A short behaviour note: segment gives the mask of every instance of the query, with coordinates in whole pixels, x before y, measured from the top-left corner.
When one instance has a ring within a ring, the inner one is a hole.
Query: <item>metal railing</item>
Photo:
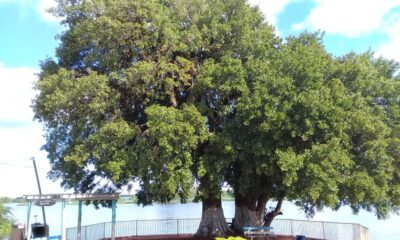
[[[199,226],[201,219],[163,219],[161,220],[143,220],[121,221],[117,221],[115,227],[115,237],[130,236],[162,235],[194,234]],[[81,227],[81,240],[94,240],[107,238],[111,238],[111,230],[112,222],[105,222]],[[66,235],[68,240],[72,240],[77,239],[77,227],[72,228],[67,228]]]
[[[370,240],[368,228],[365,227],[359,224],[349,223],[330,222],[316,221],[301,220],[281,219],[275,219],[271,225],[274,229],[274,233],[280,235],[289,235],[291,236],[302,235],[306,236],[310,238],[332,240]]]
[[[303,235],[311,238],[331,240],[369,240],[369,233],[367,228],[358,224],[330,222],[300,220],[282,219],[275,219],[271,225],[274,229],[274,233],[278,235],[285,235],[290,236]],[[163,220],[143,220],[121,221],[116,221],[115,232],[115,237],[132,236],[165,235],[194,234],[197,230],[201,219],[165,219]],[[105,222],[81,227],[81,240],[93,240],[111,238],[111,222]],[[77,239],[77,228],[67,228],[67,240],[73,240]],[[226,220],[231,223],[231,218]]]

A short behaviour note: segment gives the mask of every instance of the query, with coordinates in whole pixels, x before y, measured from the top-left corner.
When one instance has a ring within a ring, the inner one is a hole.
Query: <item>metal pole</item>
[[[291,219],[290,221],[289,219],[291,228],[292,236],[294,236],[293,228],[293,224]]]
[[[112,224],[111,239],[114,240],[115,240],[115,233],[116,217],[116,200],[112,200]]]
[[[30,158],[32,159],[35,173],[38,187],[40,197],[42,194],[41,187],[38,174],[36,164],[35,159],[34,157]],[[46,219],[45,210],[44,206],[42,206],[42,210],[43,220],[45,228],[47,228]]]
[[[78,220],[77,235],[77,240],[81,240],[81,229],[82,213],[82,200],[79,200],[78,207]]]
[[[62,210],[61,208],[61,239],[64,240],[66,239],[66,232],[64,226],[65,220],[65,216],[64,212],[66,204],[66,201],[62,201],[61,206]]]
[[[32,204],[32,202],[28,202],[27,220],[26,233],[25,239],[30,239],[29,235],[30,223],[30,216]]]
[[[103,238],[105,238],[106,234],[106,222],[104,222],[103,227]]]

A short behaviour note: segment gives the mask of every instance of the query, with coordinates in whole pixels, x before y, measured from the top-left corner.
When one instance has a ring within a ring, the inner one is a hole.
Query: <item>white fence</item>
[[[315,221],[300,220],[282,219],[277,219],[273,221],[271,226],[274,228],[274,233],[280,235],[287,235],[291,236],[302,235],[307,237],[319,239],[334,240],[370,240],[368,228],[365,227],[358,224],[348,223],[329,222]]]
[[[275,219],[272,224],[276,235],[296,236],[301,235],[311,238],[329,240],[370,240],[368,228],[358,224],[299,220],[283,219]],[[165,220],[143,220],[121,221],[116,221],[115,232],[115,237],[132,236],[159,235],[195,234],[200,223],[200,219],[167,219]],[[111,222],[105,222],[81,227],[81,240],[96,240],[100,239],[111,238]],[[73,240],[77,238],[77,228],[67,228],[67,240]]]

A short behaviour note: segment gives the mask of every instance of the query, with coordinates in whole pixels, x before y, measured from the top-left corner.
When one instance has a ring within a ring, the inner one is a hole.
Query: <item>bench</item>
[[[61,239],[61,235],[57,235],[55,236],[50,236],[46,239],[49,240],[60,240]]]
[[[243,227],[244,236],[246,237],[250,237],[250,239],[256,238],[259,237],[274,237],[273,227],[263,226],[245,226],[247,227]]]

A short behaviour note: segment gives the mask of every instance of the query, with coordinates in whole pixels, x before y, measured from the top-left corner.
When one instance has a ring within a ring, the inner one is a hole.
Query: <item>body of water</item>
[[[370,229],[371,240],[396,240],[400,239],[400,216],[394,215],[386,220],[377,220],[373,214],[368,212],[362,211],[357,215],[353,215],[349,208],[343,208],[338,211],[325,210],[316,214],[312,220],[336,222],[358,223]],[[144,207],[133,204],[118,204],[116,217],[117,221],[142,220],[167,219],[201,218],[202,207],[201,203],[188,203],[184,204],[169,204],[165,205],[159,204]],[[95,209],[93,205],[84,206],[82,216],[82,225],[86,225],[111,221],[111,209],[105,208]],[[46,218],[50,228],[50,235],[60,235],[61,231],[61,202],[51,207],[46,207]],[[278,218],[289,219],[306,219],[305,215],[293,204],[289,202],[285,202],[282,209],[283,214]],[[64,225],[68,228],[77,226],[78,212],[78,205],[67,205],[64,212],[66,221]],[[15,220],[19,222],[26,222],[27,214],[27,206],[23,206],[15,204],[8,204],[12,209],[12,213]],[[223,201],[223,207],[226,218],[233,218],[234,214],[234,201]],[[37,222],[43,222],[41,208],[33,205],[31,213],[31,223],[35,222],[35,215],[37,215]]]

